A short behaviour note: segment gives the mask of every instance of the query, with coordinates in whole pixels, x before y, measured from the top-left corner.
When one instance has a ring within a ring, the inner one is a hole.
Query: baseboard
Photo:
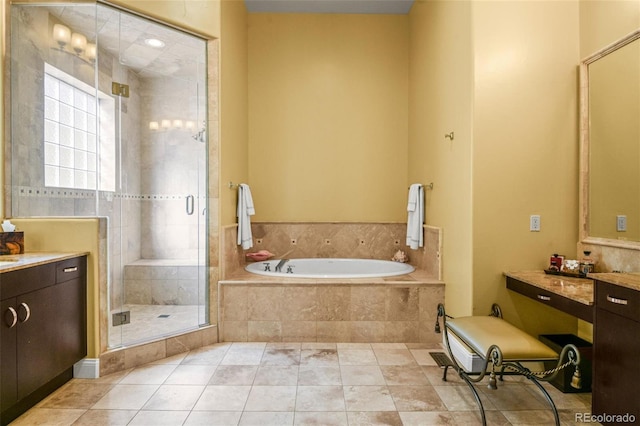
[[[99,374],[100,369],[99,366],[99,359],[88,358],[84,358],[76,363],[73,368],[73,377],[75,378],[96,379],[100,377]]]

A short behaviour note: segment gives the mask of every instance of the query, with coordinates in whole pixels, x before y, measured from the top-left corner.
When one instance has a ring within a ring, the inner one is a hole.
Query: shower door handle
[[[186,211],[187,215],[192,215],[194,212],[194,207],[195,197],[192,195],[188,195],[186,198]]]

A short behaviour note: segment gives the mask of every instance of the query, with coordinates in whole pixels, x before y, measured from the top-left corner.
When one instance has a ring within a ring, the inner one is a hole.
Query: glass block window
[[[108,191],[115,191],[115,129],[98,128],[98,116],[103,108],[114,110],[113,99],[99,92],[84,83],[46,63],[45,69],[44,88],[45,107],[44,116],[44,166],[45,186]]]

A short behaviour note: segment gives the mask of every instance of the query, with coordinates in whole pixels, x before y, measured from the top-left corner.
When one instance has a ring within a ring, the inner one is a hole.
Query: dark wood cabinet
[[[595,288],[596,302],[594,329],[594,350],[592,408],[593,414],[613,416],[633,415],[636,420],[640,419],[640,406],[638,396],[640,392],[640,363],[638,362],[640,354],[640,291],[597,280]],[[615,417],[602,417],[602,424],[619,424]]]
[[[86,356],[86,257],[82,256],[57,262],[27,268],[0,274],[2,318],[0,332],[0,354],[2,425],[6,424],[72,377],[73,365]]]

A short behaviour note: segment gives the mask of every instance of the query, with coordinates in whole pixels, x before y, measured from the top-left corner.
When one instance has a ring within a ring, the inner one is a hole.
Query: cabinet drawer
[[[601,281],[596,281],[596,305],[599,309],[603,309],[630,319],[640,323],[640,292],[635,290]]]
[[[83,275],[86,267],[86,257],[82,256],[84,257],[79,257],[62,261],[56,263],[56,282],[59,283],[74,279],[78,277]]]
[[[510,277],[507,277],[507,288],[539,302],[592,323],[593,321],[593,307],[570,299]]]
[[[9,272],[1,274],[2,292],[2,300],[50,286],[55,284],[56,276],[55,264],[51,263]]]

